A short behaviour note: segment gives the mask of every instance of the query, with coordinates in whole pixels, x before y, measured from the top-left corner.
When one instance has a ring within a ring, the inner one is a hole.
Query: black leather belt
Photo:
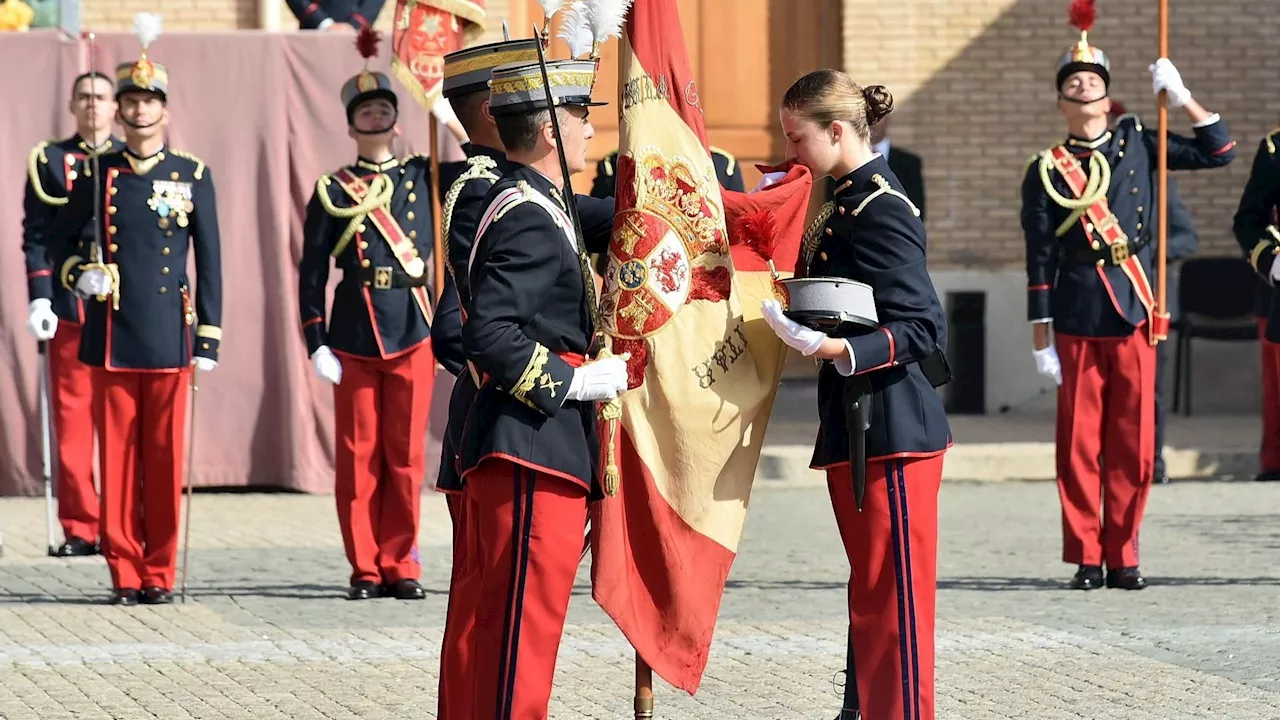
[[[357,276],[363,285],[378,290],[383,290],[422,287],[428,285],[429,280],[426,273],[417,278],[410,277],[402,268],[389,266],[360,267]]]
[[[1130,240],[1128,243],[1107,245],[1100,240],[1094,240],[1090,246],[1076,243],[1061,246],[1061,257],[1065,262],[1073,264],[1102,265],[1111,265],[1118,266],[1124,263],[1131,255],[1135,255],[1142,251],[1150,243],[1150,236],[1145,234],[1134,241]]]

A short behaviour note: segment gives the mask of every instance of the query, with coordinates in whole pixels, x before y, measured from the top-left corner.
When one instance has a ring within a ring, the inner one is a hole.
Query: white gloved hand
[[[1167,91],[1167,106],[1172,109],[1176,109],[1185,105],[1192,97],[1191,93],[1184,84],[1179,72],[1169,59],[1161,58],[1148,68],[1152,75],[1153,94],[1158,94],[1162,90]]]
[[[450,101],[441,96],[433,104],[431,108],[431,113],[441,125],[448,125],[452,122],[456,122],[457,118],[456,114],[451,105]]]
[[[628,382],[626,361],[619,357],[613,357],[593,361],[575,369],[566,400],[591,401],[612,400],[627,389]]]
[[[100,296],[107,295],[111,290],[111,277],[103,270],[94,268],[84,271],[77,281],[76,286],[77,291],[86,296]]]
[[[311,358],[316,375],[327,382],[334,384],[340,384],[342,375],[342,367],[340,361],[328,346],[321,346],[312,354]]]
[[[46,341],[51,339],[55,336],[58,324],[58,318],[51,308],[51,300],[39,298],[31,301],[29,308],[29,315],[27,326],[30,333],[39,341]]]
[[[779,303],[775,300],[770,298],[763,301],[762,306],[763,316],[766,322],[786,345],[799,351],[807,357],[813,355],[828,337],[825,333],[807,328],[793,321],[785,316]]]
[[[1278,257],[1273,262],[1269,273],[1272,283],[1280,282],[1280,257]]]
[[[760,181],[754,189],[750,192],[755,192],[764,189],[781,181],[787,174],[783,172],[770,172],[763,175]]]
[[[1062,385],[1062,375],[1060,359],[1054,346],[1051,345],[1041,350],[1035,350],[1033,354],[1035,359],[1037,372],[1042,375],[1053,379],[1057,385]]]
[[[202,372],[212,371],[218,364],[216,360],[201,356],[196,356],[194,362],[196,369]]]

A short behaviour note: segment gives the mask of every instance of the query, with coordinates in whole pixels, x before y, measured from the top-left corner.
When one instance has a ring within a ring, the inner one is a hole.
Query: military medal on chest
[[[189,223],[188,215],[195,209],[192,200],[192,187],[190,183],[184,182],[155,180],[153,184],[153,193],[148,202],[148,206],[159,215],[159,228],[168,229],[171,220],[176,223],[178,227],[185,228]]]

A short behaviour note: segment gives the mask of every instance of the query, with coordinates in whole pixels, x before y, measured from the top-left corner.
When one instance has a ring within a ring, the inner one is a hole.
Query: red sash
[[[1169,315],[1156,312],[1156,299],[1139,257],[1130,253],[1128,239],[1105,196],[1087,208],[1085,215],[1080,218],[1087,239],[1091,239],[1095,233],[1110,250],[1112,264],[1119,266],[1130,281],[1148,316],[1149,341],[1153,345],[1167,338],[1169,327]],[[1076,198],[1082,197],[1088,184],[1088,178],[1080,162],[1065,146],[1057,146],[1051,152],[1055,167],[1067,183]],[[1115,294],[1103,267],[1099,265],[1095,269],[1114,301]]]
[[[389,211],[389,206],[379,206],[369,211],[368,216],[383,238],[406,274],[415,279],[421,277],[425,270],[425,263],[417,252],[415,243],[405,233],[396,219]],[[334,175],[344,190],[357,204],[363,201],[369,190],[368,185],[348,168],[343,168]],[[411,293],[428,323],[433,321],[432,305],[429,301],[424,287],[411,288]]]

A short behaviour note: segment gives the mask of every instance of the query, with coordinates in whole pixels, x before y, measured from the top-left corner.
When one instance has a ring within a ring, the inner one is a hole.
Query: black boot
[[[1147,583],[1137,566],[1108,570],[1106,578],[1106,587],[1115,589],[1140,590],[1146,587]]]
[[[1083,564],[1078,566],[1078,571],[1073,577],[1070,584],[1070,589],[1085,590],[1100,589],[1103,585],[1103,572],[1101,566]]]

